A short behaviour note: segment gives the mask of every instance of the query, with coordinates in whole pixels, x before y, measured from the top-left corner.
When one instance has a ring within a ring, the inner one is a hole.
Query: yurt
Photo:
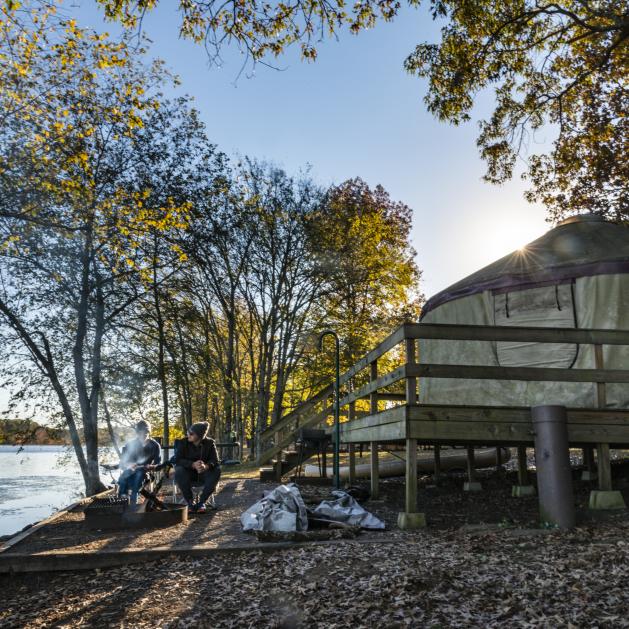
[[[629,330],[629,228],[594,215],[578,215],[565,220],[536,240],[465,278],[432,297],[423,308],[422,323]],[[427,404],[505,406],[531,406],[541,404],[559,404],[574,408],[596,408],[596,384],[577,383],[473,380],[426,378],[420,382],[420,402]],[[520,367],[595,368],[594,347],[568,344],[425,340],[420,342],[420,362],[426,363]],[[629,369],[629,346],[603,346],[603,367],[610,369]],[[607,408],[629,408],[629,384],[608,384],[606,392]]]

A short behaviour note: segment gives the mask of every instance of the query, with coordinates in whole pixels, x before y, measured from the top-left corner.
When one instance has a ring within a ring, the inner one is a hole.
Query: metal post
[[[323,341],[324,337],[329,335],[333,337],[335,341],[335,376],[334,399],[334,460],[333,464],[334,474],[334,482],[336,489],[340,489],[340,396],[340,345],[339,338],[336,332],[332,330],[324,330],[319,337],[319,350],[322,351],[323,347]]]
[[[567,416],[565,407],[553,405],[531,407],[531,414],[535,438],[537,477],[541,520],[564,528],[572,528],[575,524],[575,512],[567,427]]]

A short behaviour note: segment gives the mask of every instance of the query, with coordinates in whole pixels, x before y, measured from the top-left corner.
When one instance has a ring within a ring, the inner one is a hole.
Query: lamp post
[[[335,376],[334,399],[334,470],[335,488],[340,490],[340,454],[339,450],[340,444],[340,408],[339,404],[340,400],[340,344],[338,335],[335,331],[328,329],[322,332],[319,337],[319,351],[323,351],[323,341],[325,336],[332,336],[335,340]]]

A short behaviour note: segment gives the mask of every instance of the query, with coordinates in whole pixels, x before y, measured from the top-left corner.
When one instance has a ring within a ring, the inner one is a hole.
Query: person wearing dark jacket
[[[206,513],[208,500],[212,497],[210,506],[214,507],[212,495],[218,483],[221,474],[220,463],[214,439],[206,437],[210,425],[206,422],[201,422],[190,425],[186,438],[175,441],[175,452],[170,461],[175,467],[175,482],[188,504],[190,512]],[[200,481],[203,485],[203,489],[197,504],[193,504],[192,484]]]

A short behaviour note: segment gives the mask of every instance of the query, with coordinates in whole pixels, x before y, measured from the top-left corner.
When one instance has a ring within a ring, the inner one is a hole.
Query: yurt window
[[[576,327],[573,291],[570,283],[554,285],[526,289],[494,292],[494,312],[495,326],[543,327],[572,328]],[[502,366],[547,367],[568,368],[572,366],[577,356],[578,346],[574,344],[561,344],[510,342],[496,342],[496,352],[498,364]]]

